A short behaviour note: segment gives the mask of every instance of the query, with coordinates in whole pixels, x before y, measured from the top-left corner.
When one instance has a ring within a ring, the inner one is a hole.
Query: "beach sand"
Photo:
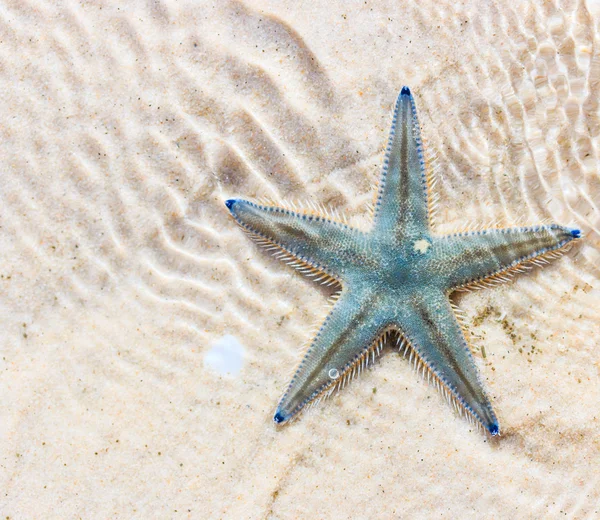
[[[597,518],[600,514],[600,178],[599,174],[600,6],[581,1],[549,2],[246,1],[51,2],[15,0],[0,5],[0,397],[0,519],[125,518],[271,519],[507,518]],[[436,233],[497,220],[506,224],[552,221],[581,228],[586,237],[564,257],[498,288],[467,293],[456,299],[473,331],[473,353],[501,424],[502,436],[492,439],[471,426],[414,374],[408,362],[390,348],[359,380],[285,428],[274,428],[272,412],[324,310],[327,294],[252,244],[228,215],[223,200],[234,197],[315,202],[345,212],[353,225],[369,227],[368,210],[382,163],[395,97],[404,84],[414,92],[429,158],[434,158],[440,199]]]

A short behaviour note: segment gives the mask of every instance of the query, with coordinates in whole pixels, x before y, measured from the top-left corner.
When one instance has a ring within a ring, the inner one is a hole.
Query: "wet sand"
[[[454,2],[313,2],[300,8],[298,2],[44,2],[6,1],[0,8],[0,154],[2,158],[0,194],[0,461],[0,517],[20,518],[592,518],[600,514],[599,442],[600,362],[600,178],[598,173],[600,68],[597,5],[566,1],[559,12],[548,3],[467,1],[455,7]],[[381,166],[395,98],[403,84],[412,87],[430,160],[439,178],[438,233],[497,220],[508,225],[549,220],[581,228],[587,238],[559,260],[499,288],[471,292],[456,299],[473,331],[473,352],[501,424],[502,437],[489,439],[455,414],[440,395],[417,378],[406,360],[390,349],[358,381],[284,429],[272,426],[272,413],[322,313],[327,294],[253,245],[228,216],[223,200],[236,197],[315,202],[344,212],[355,226],[369,226],[368,209]]]

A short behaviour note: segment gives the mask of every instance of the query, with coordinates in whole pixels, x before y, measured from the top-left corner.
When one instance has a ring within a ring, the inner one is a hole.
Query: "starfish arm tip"
[[[500,431],[499,426],[497,422],[491,422],[487,427],[487,428],[489,432],[492,436],[496,436],[500,435]]]
[[[401,90],[401,95],[405,95],[410,96],[411,94],[411,92],[408,86],[403,86]]]
[[[273,420],[275,424],[279,425],[285,422],[290,418],[286,417],[282,411],[278,409],[275,413],[273,417]]]
[[[227,199],[225,202],[225,204],[230,211],[237,200],[235,199]]]
[[[572,237],[576,239],[581,238],[581,230],[577,229],[570,229],[570,233]]]

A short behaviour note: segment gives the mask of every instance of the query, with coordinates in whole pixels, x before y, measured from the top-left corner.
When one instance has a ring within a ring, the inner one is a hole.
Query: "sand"
[[[0,5],[0,371],[0,519],[125,518],[272,519],[471,518],[597,518],[600,514],[600,329],[599,22],[600,6],[581,1],[547,2],[246,1],[51,2],[15,0]],[[314,201],[344,211],[355,226],[368,226],[367,209],[381,165],[393,103],[402,85],[409,85],[415,95],[430,158],[434,156],[440,197],[438,233],[497,219],[509,223],[552,221],[580,227],[587,238],[560,260],[502,287],[469,293],[457,299],[473,331],[473,352],[501,424],[502,437],[489,439],[452,411],[439,394],[416,377],[406,360],[390,349],[356,382],[291,425],[276,430],[271,415],[323,310],[327,294],[257,248],[231,221],[222,201],[232,196]]]

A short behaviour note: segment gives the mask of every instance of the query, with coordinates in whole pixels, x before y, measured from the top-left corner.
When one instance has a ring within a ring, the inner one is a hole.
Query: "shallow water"
[[[1,158],[0,213],[1,433],[0,514],[12,518],[432,518],[485,518],[596,517],[600,510],[598,404],[600,400],[599,299],[600,231],[598,6],[583,2],[507,3],[365,2],[351,9],[343,2],[217,2],[170,1],[141,3],[13,1],[0,5]],[[252,245],[228,216],[223,200],[233,196],[314,202],[344,211],[355,226],[368,226],[368,207],[380,169],[395,97],[404,83],[414,92],[440,199],[436,231],[443,232],[497,220],[509,224],[550,220],[581,228],[586,239],[557,262],[495,289],[469,293],[456,299],[473,328],[475,356],[504,432],[498,440],[486,438],[453,412],[433,389],[420,382],[406,361],[390,350],[360,380],[284,429],[275,430],[270,417],[323,309],[327,295]]]

